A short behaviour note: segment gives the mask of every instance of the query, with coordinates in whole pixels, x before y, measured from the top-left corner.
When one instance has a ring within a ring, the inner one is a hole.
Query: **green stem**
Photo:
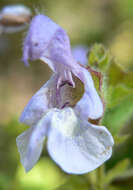
[[[104,178],[103,180],[104,176],[104,165],[100,166],[102,167],[97,168],[96,175],[96,190],[104,190],[104,183],[103,185]]]

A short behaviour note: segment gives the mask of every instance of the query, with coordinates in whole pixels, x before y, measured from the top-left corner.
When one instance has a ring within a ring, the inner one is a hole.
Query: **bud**
[[[31,10],[28,8],[22,5],[11,5],[4,7],[0,12],[0,26],[1,30],[0,32],[3,33],[10,33],[19,31],[23,29],[24,29],[26,23],[29,23],[31,19],[32,15]]]

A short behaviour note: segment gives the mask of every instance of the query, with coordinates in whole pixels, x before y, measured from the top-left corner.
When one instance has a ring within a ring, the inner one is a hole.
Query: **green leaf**
[[[122,84],[129,88],[133,88],[133,72],[129,71],[131,72],[127,72],[123,71],[119,65],[117,65],[114,59],[112,59],[110,65],[106,74],[108,78],[108,85],[114,86],[115,85]]]
[[[114,59],[112,59],[110,66],[109,66],[107,74],[108,78],[108,83],[109,85],[113,85],[113,86],[118,84],[122,81],[124,76],[125,76],[126,73],[115,63]]]
[[[108,51],[102,44],[96,44],[98,43],[94,44],[90,51],[89,56],[89,65],[95,69],[97,70],[97,69],[102,72],[105,72],[106,71],[111,59],[111,58]]]
[[[112,133],[113,135],[118,134],[118,133],[123,126],[124,126],[125,122],[129,120],[133,114],[133,95],[131,95],[127,97],[116,106],[112,108],[106,110],[105,115],[104,113],[104,117],[102,121],[102,124],[106,126]]]
[[[127,87],[132,88],[133,88],[133,72],[128,72],[123,79],[122,83],[123,81],[123,85],[124,83]]]
[[[115,145],[118,145],[125,142],[130,136],[129,133],[128,135],[118,136],[119,135],[114,136]]]
[[[133,94],[133,89],[128,88],[124,85],[122,84],[120,84],[118,85],[114,87],[115,86],[110,86],[108,89],[107,103],[107,107],[110,108],[114,107],[115,106],[121,102],[124,98],[131,94]]]
[[[126,171],[130,164],[130,161],[127,159],[124,160],[119,162],[118,164],[108,171],[104,179],[104,184],[107,185],[111,183],[115,178],[116,180],[116,177],[121,175],[122,174]]]
[[[133,177],[133,168],[129,169],[123,173],[117,176],[117,179],[125,179]]]
[[[3,175],[5,174],[0,173],[0,189],[2,190],[6,190],[10,189],[11,183],[11,179],[7,176]]]
[[[16,174],[18,182],[21,184],[22,188],[22,189],[33,190],[33,189],[38,190],[42,190],[46,189],[48,190],[52,190],[59,187],[61,185],[66,181],[64,173],[62,173],[60,169],[56,166],[50,158],[46,157],[44,158],[42,158],[34,168],[27,174],[25,174],[25,172],[22,166],[20,168],[19,166]],[[45,175],[44,173],[45,170]]]
[[[82,190],[80,189],[85,190],[89,190],[87,189],[91,186],[90,185],[86,177],[85,176],[81,176],[81,175],[79,176],[70,176],[65,184],[64,184],[59,187],[55,189],[58,190]]]
[[[108,188],[108,190],[125,190],[125,187],[121,187],[117,185],[118,186],[110,185]],[[128,190],[127,187],[126,190]]]

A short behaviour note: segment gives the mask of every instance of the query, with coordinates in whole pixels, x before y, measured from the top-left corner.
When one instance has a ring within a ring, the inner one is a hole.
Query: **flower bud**
[[[24,29],[26,23],[29,23],[30,19],[31,21],[32,14],[30,9],[22,5],[11,5],[4,7],[0,12],[0,21],[1,33],[10,33],[19,31],[23,29]]]

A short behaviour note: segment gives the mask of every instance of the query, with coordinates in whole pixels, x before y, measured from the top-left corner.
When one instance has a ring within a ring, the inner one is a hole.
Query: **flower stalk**
[[[105,173],[105,169],[103,164],[101,167],[100,165],[100,167],[96,169],[96,190],[104,190],[104,182],[103,184]]]

